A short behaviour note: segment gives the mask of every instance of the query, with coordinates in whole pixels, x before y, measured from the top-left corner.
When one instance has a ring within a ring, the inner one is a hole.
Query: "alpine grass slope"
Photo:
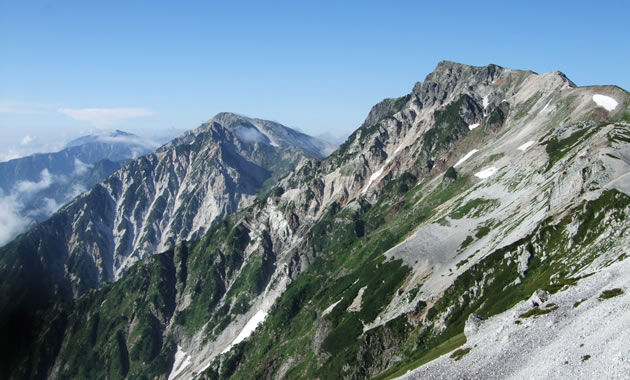
[[[210,227],[199,241],[190,240],[131,265],[117,281],[74,300],[55,303],[19,320],[23,333],[11,348],[11,365],[3,368],[11,378],[96,378],[387,378],[399,376],[448,352],[435,363],[446,363],[443,368],[474,358],[485,378],[517,376],[528,371],[528,366],[491,367],[509,351],[511,362],[530,363],[526,350],[495,351],[487,329],[500,324],[492,339],[503,342],[525,333],[519,326],[557,320],[568,328],[597,329],[597,324],[579,324],[580,311],[596,316],[604,306],[619,311],[605,316],[618,325],[627,319],[627,310],[618,303],[626,299],[630,201],[630,95],[615,86],[577,87],[560,72],[540,74],[495,66],[475,67],[443,61],[409,95],[380,102],[344,144],[325,160],[303,159],[291,173],[250,205]],[[610,359],[597,333],[585,331],[594,348],[575,359],[578,349],[566,351],[566,362],[546,361],[544,365],[560,376],[578,373],[577,366],[599,366]],[[630,352],[620,351],[617,366],[609,366],[613,377],[627,373]],[[441,377],[441,371],[419,368],[421,377]],[[476,376],[460,364],[457,376]],[[559,334],[543,344],[560,344],[564,336]],[[608,290],[600,278],[615,278]]]

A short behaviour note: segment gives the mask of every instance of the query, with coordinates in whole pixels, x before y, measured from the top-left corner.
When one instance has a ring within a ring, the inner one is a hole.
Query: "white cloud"
[[[23,137],[20,144],[23,145],[27,145],[33,142],[34,141],[34,137],[30,136],[31,135],[27,135]]]
[[[13,148],[9,148],[6,152],[0,152],[0,162],[3,162],[22,157],[26,155],[17,151]]]
[[[81,175],[87,172],[89,169],[93,167],[93,165],[91,165],[84,163],[80,160],[77,158],[75,158],[73,175]]]
[[[41,200],[43,200],[44,204],[40,211],[42,211],[47,215],[51,215],[58,210],[61,206],[54,199],[46,197],[45,197]]]
[[[46,168],[41,172],[39,181],[23,181],[17,182],[9,195],[5,195],[0,188],[0,246],[4,245],[26,230],[29,226],[37,220],[48,217],[58,210],[63,204],[73,199],[87,190],[83,185],[76,183],[71,186],[63,198],[58,200],[48,197],[41,196],[44,194],[38,192],[46,189],[54,183],[67,183],[71,180],[67,176],[59,175],[51,175]],[[93,166],[90,166],[78,160],[75,163],[75,174],[79,172],[83,173]],[[41,200],[34,203],[31,201],[39,199],[39,196]],[[26,208],[26,204],[30,204],[31,209]]]
[[[75,198],[88,190],[87,189],[86,187],[80,184],[73,184],[70,190],[70,193],[66,200],[66,202],[67,202]]]
[[[52,177],[47,169],[43,169],[40,175],[40,181],[36,182],[28,181],[20,181],[16,183],[15,187],[18,192],[23,193],[33,193],[47,188],[53,183]]]
[[[150,139],[144,138],[139,137],[134,135],[130,136],[111,136],[103,135],[98,137],[99,141],[110,143],[118,143],[133,144],[151,148],[156,148],[162,145]]]
[[[0,193],[0,246],[3,246],[28,227],[32,220],[21,215],[21,213],[23,206],[17,199],[16,195],[4,196]]]
[[[57,111],[79,121],[86,121],[98,128],[109,127],[115,125],[121,121],[126,119],[149,116],[153,114],[151,110],[144,108],[86,108],[82,109],[60,108]]]

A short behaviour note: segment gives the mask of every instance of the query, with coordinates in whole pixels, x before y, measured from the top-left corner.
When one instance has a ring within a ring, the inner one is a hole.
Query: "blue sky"
[[[443,59],[478,65],[493,64],[542,72],[561,70],[578,85],[615,84],[630,90],[630,22],[630,1],[575,2],[554,1],[506,2],[467,1],[463,2],[335,2],[109,1],[0,1],[0,150],[25,148],[31,144],[53,144],[96,127],[119,128],[149,136],[167,128],[192,129],[222,110],[275,120],[310,133],[346,134],[359,126],[373,104],[384,98],[405,95]]]

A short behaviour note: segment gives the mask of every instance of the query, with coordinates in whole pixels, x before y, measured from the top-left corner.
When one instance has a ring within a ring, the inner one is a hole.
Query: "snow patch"
[[[527,142],[518,147],[517,149],[524,152],[530,147],[534,145],[536,142],[532,140],[531,140]]]
[[[546,110],[550,104],[551,103],[551,99],[550,101],[548,101],[541,111],[541,112]]]
[[[595,103],[599,106],[603,107],[604,108],[608,111],[612,111],[613,110],[617,107],[618,103],[616,100],[611,97],[604,95],[599,94],[595,94],[592,98]]]
[[[385,166],[385,165],[382,167],[376,172],[371,175],[367,185],[365,187],[362,191],[362,193],[366,193],[371,184],[381,175]]]
[[[481,125],[479,124],[481,123],[474,123],[476,124],[472,124],[468,126],[469,130],[473,130]]]
[[[482,101],[483,103],[483,108],[486,109],[488,107],[489,103],[489,95],[485,95],[487,96],[484,96]]]
[[[391,156],[389,156],[383,165],[379,170],[375,172],[371,175],[367,185],[364,187],[361,193],[363,194],[367,192],[367,191],[371,185],[377,178],[381,176],[385,167],[390,163],[392,159],[397,153],[401,151],[403,147],[402,146],[398,146]]]
[[[175,355],[175,361],[172,368],[171,372],[168,377],[168,380],[175,379],[185,368],[191,364],[191,360],[190,356],[185,353],[179,345],[177,345],[177,351]]]
[[[488,168],[487,168],[477,173],[475,173],[475,176],[481,179],[484,179],[489,177],[493,175],[497,172],[498,172],[498,168],[497,168],[493,166]]]
[[[454,166],[455,167],[459,166],[461,164],[471,157],[474,154],[479,151],[476,149],[474,149],[469,152],[457,162]]]
[[[256,329],[265,319],[268,313],[262,310],[258,310],[256,314],[251,318],[243,328],[239,334],[226,348],[222,353],[226,353],[235,345],[239,343],[250,336]]]
[[[343,297],[336,302],[332,304],[327,308],[323,311],[322,316],[324,316],[328,314],[333,310],[336,305],[340,303],[343,299]]]

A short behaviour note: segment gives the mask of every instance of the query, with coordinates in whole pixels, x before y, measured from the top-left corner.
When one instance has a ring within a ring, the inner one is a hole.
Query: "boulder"
[[[471,313],[468,318],[465,324],[464,331],[465,337],[469,338],[477,332],[484,318],[476,314],[472,313]]]

